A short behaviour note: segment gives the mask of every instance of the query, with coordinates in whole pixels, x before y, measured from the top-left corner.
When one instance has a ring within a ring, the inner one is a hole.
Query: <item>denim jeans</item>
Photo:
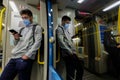
[[[19,80],[30,80],[30,77],[32,68],[33,60],[30,59],[26,60],[21,59],[23,58],[18,58],[16,59],[11,59],[6,66],[3,71],[0,77],[0,80],[14,80],[15,77],[18,73],[18,76]]]

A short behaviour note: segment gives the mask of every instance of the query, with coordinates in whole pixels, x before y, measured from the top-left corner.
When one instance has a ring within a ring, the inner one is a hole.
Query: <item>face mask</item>
[[[67,24],[64,25],[65,29],[68,29],[69,25],[70,24],[65,23]]]
[[[111,30],[111,34],[114,34],[113,30],[112,32]]]
[[[23,21],[27,28],[30,24],[30,21],[28,19],[24,19]]]

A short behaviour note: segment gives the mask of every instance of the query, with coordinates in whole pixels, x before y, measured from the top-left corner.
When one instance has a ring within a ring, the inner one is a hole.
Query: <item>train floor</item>
[[[100,75],[94,74],[86,70],[84,70],[84,73],[83,80],[118,80],[113,77],[107,74],[102,74]]]
[[[83,80],[118,80],[116,79],[115,78],[111,76],[106,74],[98,75],[94,74],[90,72],[85,69],[84,71]],[[2,70],[0,66],[0,75]]]

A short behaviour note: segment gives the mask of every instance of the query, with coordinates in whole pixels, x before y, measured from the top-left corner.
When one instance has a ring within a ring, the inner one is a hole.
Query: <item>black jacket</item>
[[[113,34],[111,34],[111,31],[108,31],[104,32],[104,46],[107,52],[108,50],[109,48],[109,50],[113,48],[117,48],[118,43],[117,42],[115,39]]]

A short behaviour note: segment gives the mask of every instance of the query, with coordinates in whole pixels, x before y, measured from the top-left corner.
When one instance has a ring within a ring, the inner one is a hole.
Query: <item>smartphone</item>
[[[18,32],[13,29],[12,29],[8,31],[10,31],[10,32],[15,34],[18,33]]]
[[[9,31],[14,34],[18,33],[18,32],[13,29],[9,30]],[[20,36],[21,37],[22,37],[21,33],[20,35],[19,33]]]

